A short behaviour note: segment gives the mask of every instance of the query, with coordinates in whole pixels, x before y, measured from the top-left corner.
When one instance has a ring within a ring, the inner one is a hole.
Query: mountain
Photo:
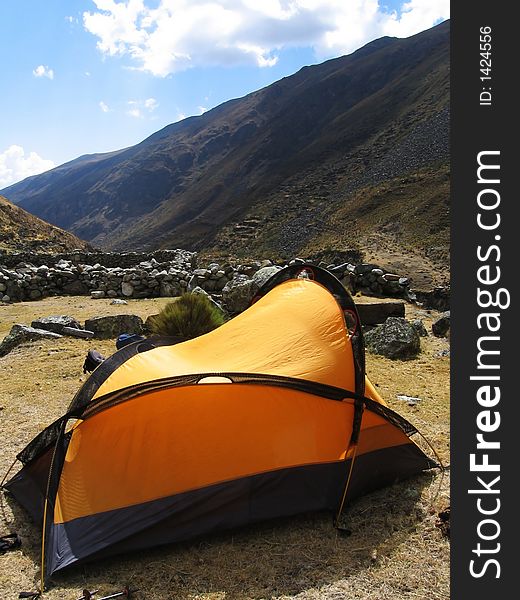
[[[6,198],[0,196],[0,253],[27,252],[59,253],[75,249],[93,249],[90,245],[72,234],[62,230],[41,220],[9,202]]]
[[[121,250],[178,247],[227,253],[288,256],[311,250],[368,243],[389,251],[411,249],[447,264],[449,237],[449,21],[407,39],[380,38],[350,55],[301,69],[295,74],[239,99],[231,100],[202,115],[167,126],[135,146],[111,153],[85,156],[5,189],[2,193],[27,210],[100,246]]]

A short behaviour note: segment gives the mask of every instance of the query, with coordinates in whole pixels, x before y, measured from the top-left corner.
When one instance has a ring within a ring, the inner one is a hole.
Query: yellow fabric
[[[365,376],[365,396],[387,407],[387,404],[379,394],[367,376]]]
[[[231,383],[221,379],[206,378],[203,384],[169,388],[146,393],[102,411],[75,424],[67,451],[56,500],[54,519],[57,524],[80,517],[145,502],[220,482],[283,468],[344,460],[352,430],[353,402],[336,402],[292,389]],[[223,372],[252,373],[287,376],[355,390],[353,355],[342,311],[331,293],[320,284],[310,280],[293,280],[280,284],[246,311],[213,332],[182,344],[157,348],[135,356],[119,367],[98,390],[95,398],[136,384],[184,374]],[[377,414],[364,411],[358,454],[410,442],[404,433]],[[367,378],[365,394],[379,403],[383,401]]]
[[[353,407],[351,402],[332,401],[306,393],[284,388],[238,384],[212,383],[167,389],[145,394],[101,412],[78,424],[72,434],[60,479],[53,521],[60,523],[84,516],[133,505],[222,482],[264,472],[304,465],[334,462],[344,460],[352,431]],[[364,411],[358,454],[411,442],[405,434],[376,414]]]
[[[157,348],[135,356],[123,364],[100,387],[93,398],[133,385],[162,378],[195,373],[224,372],[252,373],[287,376],[318,382],[351,390],[355,390],[352,349],[347,334],[342,310],[330,292],[319,283],[308,280],[290,280],[279,285],[244,312],[212,332],[181,344]]]

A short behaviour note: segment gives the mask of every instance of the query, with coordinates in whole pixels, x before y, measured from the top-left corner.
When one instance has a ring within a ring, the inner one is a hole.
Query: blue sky
[[[88,153],[105,152],[133,145],[164,126],[188,116],[199,114],[231,98],[239,97],[293,73],[303,66],[352,52],[366,43],[384,35],[406,37],[428,28],[449,17],[449,0],[412,0],[408,2],[367,0],[0,0],[0,47],[2,90],[0,97],[0,188]]]

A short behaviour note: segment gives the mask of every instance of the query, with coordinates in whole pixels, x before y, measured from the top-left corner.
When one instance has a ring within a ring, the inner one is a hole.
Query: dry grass
[[[351,506],[346,519],[352,535],[346,538],[334,530],[330,514],[313,514],[275,521],[193,541],[116,557],[100,562],[73,568],[55,578],[45,598],[71,600],[80,596],[83,588],[98,589],[105,594],[120,589],[127,583],[141,590],[137,597],[150,600],[179,599],[299,598],[326,600],[352,599],[381,600],[449,598],[449,543],[435,526],[436,514],[449,503],[449,472],[443,478],[438,474],[422,476],[364,497]],[[82,373],[83,359],[88,349],[94,347],[107,356],[115,350],[113,341],[96,342],[64,338],[20,347],[0,360],[0,474],[4,473],[19,450],[46,425],[60,415],[85,377]],[[436,355],[447,346],[447,341],[429,337],[422,339],[422,353],[418,359],[404,362],[392,361],[373,355],[366,356],[368,374],[390,406],[414,423],[433,443],[444,461],[449,463],[449,358]],[[20,550],[0,556],[0,599],[16,598],[19,591],[35,589],[39,575],[39,533],[13,501],[1,498],[0,535],[16,529],[24,542]],[[159,311],[169,299],[131,301],[128,306],[110,306],[108,301],[83,298],[53,298],[37,302],[0,306],[0,340],[15,322],[29,323],[35,317],[53,314],[68,314],[80,320],[97,315],[131,313],[146,317]],[[413,407],[396,398],[397,393],[420,397],[421,401]],[[432,315],[409,306],[409,317],[422,317],[429,326]]]

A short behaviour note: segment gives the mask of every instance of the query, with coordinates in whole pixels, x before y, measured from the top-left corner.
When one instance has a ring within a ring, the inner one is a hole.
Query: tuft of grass
[[[168,303],[159,314],[152,318],[150,326],[153,333],[158,335],[179,337],[186,340],[194,338],[209,332],[223,324],[225,319],[222,313],[214,306],[208,298],[202,295],[186,293],[179,297],[176,301]]]

